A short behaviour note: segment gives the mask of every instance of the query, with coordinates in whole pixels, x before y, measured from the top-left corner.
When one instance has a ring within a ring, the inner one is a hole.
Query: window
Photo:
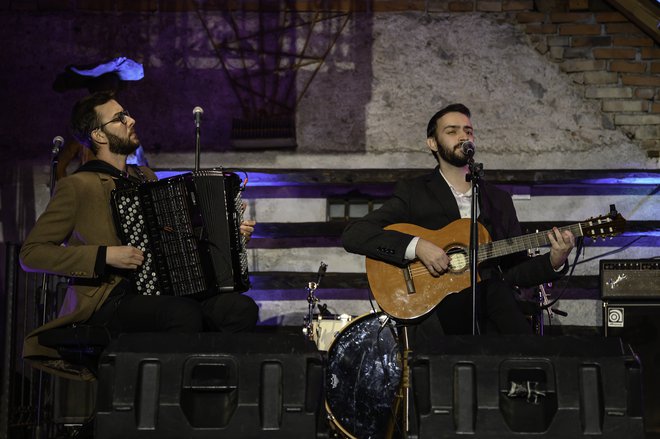
[[[381,207],[384,201],[380,200],[358,198],[353,199],[328,199],[327,206],[327,221],[343,221],[362,217],[371,212]]]

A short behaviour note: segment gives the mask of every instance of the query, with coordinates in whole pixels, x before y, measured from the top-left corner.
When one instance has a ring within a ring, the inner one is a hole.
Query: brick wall
[[[523,27],[538,51],[544,54],[553,62],[559,63],[561,69],[572,77],[573,81],[582,85],[585,98],[599,101],[601,109],[607,121],[620,129],[631,139],[645,149],[650,157],[657,157],[660,149],[660,49],[653,39],[646,35],[621,14],[613,11],[605,12],[588,11],[582,12],[561,12],[552,10],[546,12],[528,11],[516,13],[516,18]]]
[[[384,1],[375,3],[375,11],[423,8],[431,12],[483,12],[506,13],[519,23],[535,48],[552,62],[559,64],[562,71],[571,76],[574,82],[582,86],[585,99],[598,101],[604,116],[604,122],[609,128],[616,127],[623,131],[629,138],[643,148],[649,157],[660,157],[660,46],[648,35],[604,0],[452,0],[423,1]]]

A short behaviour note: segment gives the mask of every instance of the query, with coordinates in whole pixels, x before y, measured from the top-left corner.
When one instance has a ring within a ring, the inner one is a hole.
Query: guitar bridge
[[[408,294],[413,294],[416,292],[415,289],[412,277],[411,268],[411,264],[410,264],[404,268],[403,269],[403,274],[407,289],[408,290]]]

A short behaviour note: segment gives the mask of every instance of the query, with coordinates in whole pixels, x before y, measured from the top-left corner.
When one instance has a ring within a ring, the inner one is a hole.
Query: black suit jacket
[[[413,236],[390,230],[382,230],[386,226],[397,223],[408,223],[434,230],[441,228],[460,218],[458,206],[450,188],[436,167],[430,174],[398,183],[392,198],[385,202],[383,206],[362,218],[349,223],[342,235],[342,244],[347,251],[360,254],[397,265],[406,265],[405,251]],[[550,263],[549,253],[529,259],[524,252],[483,262],[480,267],[480,274],[483,280],[494,276],[500,277],[512,286],[529,287],[560,278],[565,270],[560,273],[555,272]],[[500,240],[521,235],[521,229],[511,197],[508,193],[484,181],[481,186],[480,209],[479,221],[488,231],[493,241]]]

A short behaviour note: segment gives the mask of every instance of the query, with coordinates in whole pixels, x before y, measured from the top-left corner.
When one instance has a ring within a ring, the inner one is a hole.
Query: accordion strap
[[[137,185],[148,181],[148,179],[139,167],[139,166],[131,164],[127,165],[127,171],[125,172],[119,170],[107,162],[100,160],[92,160],[87,162],[75,171],[75,173],[82,172],[93,172],[106,174],[111,176],[121,182],[117,187],[125,187],[133,185]],[[129,171],[134,170],[134,175]]]

